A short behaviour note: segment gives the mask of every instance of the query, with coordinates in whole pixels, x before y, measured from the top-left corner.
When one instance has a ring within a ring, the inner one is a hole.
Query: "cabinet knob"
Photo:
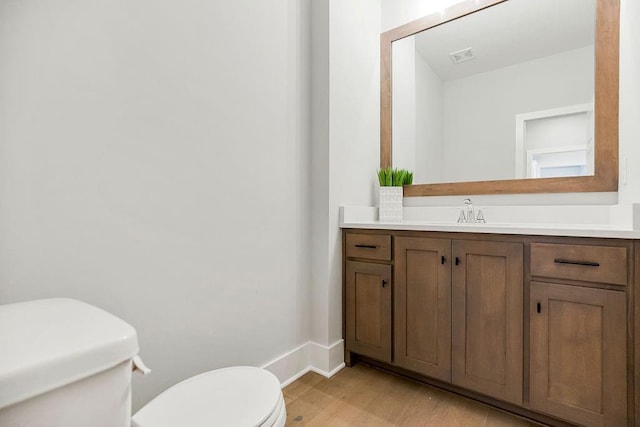
[[[387,280],[384,280],[383,278],[382,283],[382,288],[383,288],[388,284]]]
[[[460,261],[459,257],[455,257],[455,264],[457,267],[460,263]]]
[[[446,259],[445,256],[441,256],[441,264],[445,264]]]

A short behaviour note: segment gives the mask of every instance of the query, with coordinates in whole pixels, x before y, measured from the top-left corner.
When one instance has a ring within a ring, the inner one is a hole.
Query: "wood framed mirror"
[[[596,21],[592,25],[592,69],[590,66],[592,91],[590,99],[591,144],[587,151],[591,150],[591,162],[573,177],[569,171],[568,176],[539,173],[541,168],[527,167],[564,148],[525,150],[524,165],[519,167],[518,152],[523,153],[522,142],[516,141],[522,131],[518,127],[528,119],[537,119],[553,112],[566,115],[589,110],[584,102],[567,103],[546,107],[541,103],[535,104],[539,107],[509,112],[510,130],[510,167],[514,176],[485,179],[465,178],[452,180],[442,179],[413,180],[416,184],[404,187],[404,196],[425,196],[493,194],[596,192],[614,192],[618,190],[618,119],[619,67],[619,0],[592,0],[594,7],[591,18]],[[394,107],[398,110],[394,98],[398,93],[394,93],[394,45],[399,53],[399,42],[420,34],[441,33],[447,26],[458,25],[466,19],[480,22],[491,13],[499,12],[518,3],[530,2],[528,8],[539,6],[539,0],[466,0],[435,14],[429,15],[388,31],[381,34],[381,118],[380,167],[412,167],[393,163],[394,144],[399,144],[392,138],[401,139],[394,130]],[[551,29],[547,33],[545,25],[552,25],[538,16],[530,16],[536,35],[545,34],[551,38]],[[461,149],[449,147],[453,153],[447,161],[432,157],[431,161],[439,161],[442,165],[456,163]],[[474,134],[490,140],[496,138],[484,131],[478,131]],[[558,13],[553,12],[559,28],[563,26]],[[469,163],[481,158],[476,154],[470,153]],[[504,152],[494,147],[480,148],[479,150]],[[512,31],[524,25],[511,22]],[[502,32],[500,37],[509,39],[511,32]],[[489,28],[495,33],[500,32],[490,23]],[[472,61],[476,67],[482,61]],[[467,55],[466,49],[462,49],[462,56]],[[565,24],[571,27],[573,19]],[[415,123],[420,123],[420,118],[415,118]],[[475,140],[466,144],[476,144]],[[515,178],[518,173],[523,178]],[[519,12],[520,16],[528,14]],[[474,111],[486,110],[481,108]]]

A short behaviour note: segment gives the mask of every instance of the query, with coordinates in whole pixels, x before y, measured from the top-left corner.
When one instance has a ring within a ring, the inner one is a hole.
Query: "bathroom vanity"
[[[597,230],[585,228],[584,233],[603,237],[580,237],[578,228],[572,230],[573,237],[557,235],[558,231],[548,228],[534,234],[517,234],[515,225],[504,232],[482,232],[481,226],[470,227],[467,233],[464,225],[443,226],[414,223],[387,225],[373,222],[348,223],[343,222],[343,268],[345,360],[348,367],[359,359],[550,425],[619,426],[634,425],[635,344],[635,300],[640,280],[633,272],[640,269],[640,231],[629,231],[626,238],[607,236],[622,234],[612,229]]]
[[[455,224],[458,210],[434,206],[404,209],[404,223],[380,224],[371,208],[343,208],[341,222],[343,246],[343,331],[347,366],[358,359],[552,426],[618,427],[640,425],[640,351],[635,351],[640,332],[640,209],[615,206],[555,206],[547,199],[544,206],[493,207],[484,212],[488,224]],[[541,0],[464,0],[448,8],[388,30],[380,35],[380,168],[397,167],[415,170],[416,184],[404,187],[404,197],[572,193],[597,193],[616,197],[618,182],[619,0],[563,1]],[[512,54],[511,46],[518,46],[522,57]],[[575,146],[566,136],[576,130]],[[575,128],[568,121],[579,120]]]

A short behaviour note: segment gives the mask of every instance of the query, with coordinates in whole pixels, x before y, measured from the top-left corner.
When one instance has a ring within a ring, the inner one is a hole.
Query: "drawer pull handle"
[[[459,257],[455,257],[455,265],[458,266],[460,262],[460,261]]]
[[[539,302],[537,302],[537,313],[541,313],[541,303]]]
[[[554,262],[560,264],[568,264],[575,265],[588,266],[597,267],[601,265],[597,262],[583,261],[579,261],[560,259],[554,259]]]
[[[378,247],[375,245],[370,245],[360,244],[356,244],[355,247],[360,248],[372,249],[376,249]]]
[[[445,256],[441,256],[441,264],[445,264],[446,259]]]
[[[387,280],[382,280],[382,288],[384,288],[387,284],[388,283]]]

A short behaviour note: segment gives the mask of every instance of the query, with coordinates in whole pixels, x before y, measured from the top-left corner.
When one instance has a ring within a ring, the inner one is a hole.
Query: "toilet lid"
[[[271,419],[275,412],[283,405],[280,384],[276,376],[266,370],[254,367],[231,367],[207,372],[187,379],[173,386],[155,398],[134,415],[132,426],[145,427],[173,427],[177,426],[208,427],[215,425],[226,426],[261,426]]]

